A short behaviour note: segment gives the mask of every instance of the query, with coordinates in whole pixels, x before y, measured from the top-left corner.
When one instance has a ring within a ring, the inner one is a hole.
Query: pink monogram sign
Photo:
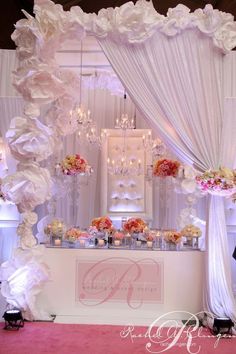
[[[76,301],[86,306],[98,306],[107,302],[126,302],[128,306],[134,309],[139,308],[145,303],[163,303],[163,262],[152,259],[142,259],[136,260],[124,257],[111,257],[99,261],[85,260],[77,260],[76,269]]]

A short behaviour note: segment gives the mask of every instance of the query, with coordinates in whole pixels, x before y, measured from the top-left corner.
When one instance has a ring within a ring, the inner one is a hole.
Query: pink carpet
[[[228,338],[221,338],[217,343],[217,338],[212,336],[208,330],[199,331],[192,333],[193,338],[188,352],[186,346],[187,342],[186,333],[182,333],[178,340],[176,333],[175,337],[176,342],[172,348],[167,348],[174,338],[166,340],[167,336],[167,329],[161,332],[161,338],[152,338],[157,342],[163,342],[158,344],[154,344],[147,351],[146,346],[150,341],[149,339],[144,337],[148,327],[135,327],[132,333],[133,339],[130,334],[125,338],[121,338],[121,334],[124,329],[124,326],[94,325],[62,324],[57,324],[45,322],[26,322],[25,327],[17,331],[7,331],[3,330],[4,323],[0,323],[0,354],[6,354],[10,353],[19,354],[113,354],[137,354],[160,353],[162,352],[172,354],[196,353],[209,354],[234,354],[236,351],[236,337]]]

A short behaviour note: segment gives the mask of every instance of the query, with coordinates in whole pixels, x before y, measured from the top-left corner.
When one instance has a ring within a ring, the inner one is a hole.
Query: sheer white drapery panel
[[[236,73],[236,51],[231,51],[231,52],[224,56],[223,60],[224,62],[223,69],[224,67],[223,82],[223,97],[236,97],[236,79],[235,81]]]
[[[182,159],[194,164],[197,168],[204,170],[218,166],[220,135],[219,124],[222,115],[221,106],[221,92],[223,65],[221,53],[213,48],[211,39],[204,37],[201,33],[191,30],[187,30],[181,34],[170,38],[160,33],[156,33],[152,38],[143,43],[130,46],[113,42],[107,38],[99,42],[119,77],[128,90],[139,110],[156,125],[165,139]],[[213,136],[217,138],[218,144],[213,144]],[[209,150],[209,145],[214,147]],[[209,121],[205,119],[209,116]]]
[[[222,197],[214,196],[209,196],[208,202],[209,204],[209,215],[207,219],[207,235],[206,239],[205,276],[204,302],[205,308],[214,314],[222,317],[227,316],[235,321],[235,300],[233,294],[233,286],[231,270],[231,261],[230,263],[231,254],[229,254],[229,243],[227,239],[227,230],[225,222],[225,218],[224,201]]]
[[[152,122],[156,125],[165,139],[182,159],[191,163],[200,170],[206,170],[212,168],[218,168],[220,164],[224,164],[222,157],[228,154],[221,154],[222,148],[222,141],[225,141],[223,134],[227,134],[227,129],[222,130],[223,122],[223,54],[214,48],[211,40],[195,30],[187,30],[171,38],[157,32],[150,38],[143,43],[132,45],[115,42],[107,38],[99,41],[107,57],[140,111]],[[205,309],[219,316],[229,316],[236,321],[236,308],[233,296],[227,247],[227,236],[223,203],[223,199],[210,197],[208,221],[208,241],[209,247],[206,253],[206,261],[207,275],[205,285]],[[232,167],[233,162],[228,160],[224,163],[230,163],[228,167]],[[218,278],[214,277],[217,272]],[[217,229],[214,225],[218,225]]]
[[[19,95],[12,85],[11,74],[13,70],[17,67],[18,63],[18,59],[17,59],[15,50],[10,50],[0,49],[0,71],[1,75],[0,86],[0,96],[17,96]]]

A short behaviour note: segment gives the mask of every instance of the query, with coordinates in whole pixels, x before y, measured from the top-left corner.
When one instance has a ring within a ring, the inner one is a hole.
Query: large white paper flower
[[[235,48],[236,44],[236,23],[232,21],[232,22],[227,23],[219,28],[215,33],[214,40],[215,45],[223,49],[223,51],[227,53],[228,52],[234,48]]]
[[[15,307],[20,308],[23,312],[24,318],[30,320],[50,320],[50,315],[41,308],[36,300],[36,296],[41,292],[45,283],[49,280],[50,274],[48,266],[42,261],[44,250],[44,246],[36,246],[35,248],[23,249],[18,248],[15,252],[13,258],[1,265],[0,272],[0,277],[2,281],[2,285],[1,290],[2,294],[6,299],[8,303]]]
[[[42,204],[51,197],[51,180],[49,172],[47,169],[39,167],[38,165],[33,163],[29,164],[22,164],[19,171],[14,174],[3,179],[2,189],[6,195],[6,198],[16,204],[20,212],[24,212],[33,210],[36,206]]]
[[[77,99],[78,99],[78,94],[80,91],[80,86],[81,88],[80,82],[80,78],[78,74],[71,70],[67,69],[61,69],[61,68],[56,71],[56,75],[63,83],[64,87],[66,87],[66,94],[72,96]]]
[[[33,56],[39,55],[39,45],[43,43],[43,38],[36,21],[33,17],[26,19],[22,19],[17,22],[15,26],[15,30],[11,37],[15,43],[17,47],[16,52],[20,60],[28,59]]]
[[[36,161],[40,161],[45,159],[53,153],[55,145],[53,135],[53,130],[44,125],[37,119],[28,119],[24,117],[16,117],[12,119],[9,130],[7,131],[6,135],[12,155],[17,159],[21,161],[31,159],[35,159]]]
[[[58,132],[58,134],[65,136],[74,133],[78,126],[77,121],[73,120],[70,112],[74,109],[76,101],[75,100],[72,96],[66,94],[66,95],[62,96],[57,100],[54,103],[51,107],[47,112],[45,116],[45,120],[48,126],[50,126]]]
[[[45,104],[50,103],[55,100],[64,93],[66,89],[63,84],[63,81],[56,76],[54,72],[54,68],[44,64],[40,64],[36,66],[29,70],[25,70],[19,69],[15,74],[13,80],[13,84],[17,91],[22,95],[25,100],[34,103]]]
[[[38,221],[38,217],[36,213],[34,212],[28,211],[30,212],[26,212],[22,214],[23,219],[24,223],[31,225],[37,224],[35,223]]]
[[[162,33],[163,32],[167,35],[173,36],[177,34],[181,31],[189,27],[192,27],[192,21],[190,11],[190,9],[184,5],[180,4],[174,8],[170,8],[167,13],[167,16],[165,20],[165,24],[162,29]]]
[[[160,26],[164,17],[156,12],[154,8],[152,3],[140,0],[135,4],[131,1],[122,5],[122,6],[115,8],[113,14],[111,21],[112,29],[120,39],[124,39],[129,41],[130,43],[142,41],[152,36],[156,30],[157,26]]]
[[[45,1],[41,4],[35,4],[34,8],[35,18],[38,23],[40,30],[43,35],[44,39],[47,41],[54,39],[59,35],[66,33],[67,27],[68,17],[67,12],[64,11],[62,5],[53,3],[52,1]]]

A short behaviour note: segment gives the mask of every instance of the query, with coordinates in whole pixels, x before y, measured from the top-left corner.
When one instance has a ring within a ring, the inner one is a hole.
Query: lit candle
[[[99,247],[100,246],[104,246],[104,240],[103,239],[99,239],[98,242]]]
[[[61,239],[55,239],[54,242],[55,246],[61,246]]]
[[[138,162],[138,166],[140,169],[141,165],[141,160],[139,158]]]
[[[114,240],[114,245],[116,246],[120,246],[121,242],[120,240]]]
[[[110,158],[107,158],[107,163],[109,166],[110,162]]]
[[[81,247],[84,247],[85,245],[85,241],[86,240],[83,239],[79,240],[79,243]]]
[[[153,242],[154,241],[147,241],[147,246],[148,248],[152,248]]]

